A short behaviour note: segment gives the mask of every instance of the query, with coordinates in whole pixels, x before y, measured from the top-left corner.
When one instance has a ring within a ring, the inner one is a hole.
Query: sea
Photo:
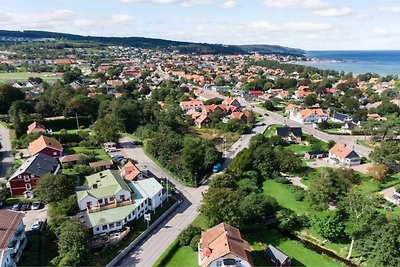
[[[400,50],[389,50],[384,51],[306,51],[306,57],[311,60],[299,63],[302,64],[322,69],[329,69],[346,72],[353,72],[354,75],[370,72],[371,73],[376,73],[382,76],[385,76],[391,74],[396,75],[400,75]]]

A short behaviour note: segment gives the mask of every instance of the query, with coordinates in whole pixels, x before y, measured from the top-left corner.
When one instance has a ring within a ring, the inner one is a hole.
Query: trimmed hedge
[[[60,131],[61,129],[72,130],[77,129],[77,127],[76,118],[72,117],[68,118],[64,118],[51,120],[37,120],[37,122],[44,125],[47,129],[51,129],[53,131]],[[79,125],[84,127],[86,128],[90,126],[93,122],[90,117],[78,117]],[[23,129],[27,129],[28,125],[30,125],[33,121],[22,122],[23,126],[22,124]]]

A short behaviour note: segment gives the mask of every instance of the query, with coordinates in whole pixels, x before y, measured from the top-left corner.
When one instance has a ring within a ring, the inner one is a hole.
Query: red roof
[[[263,95],[263,92],[259,90],[255,90],[253,91],[249,91],[250,96],[251,95],[255,95],[253,96],[257,95],[260,96],[258,95]]]

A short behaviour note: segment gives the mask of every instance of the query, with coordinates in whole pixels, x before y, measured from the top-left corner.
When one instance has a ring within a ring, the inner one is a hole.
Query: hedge
[[[51,120],[37,120],[38,123],[42,124],[48,129],[54,131],[60,131],[61,129],[72,130],[77,129],[77,125],[76,118],[72,117],[70,118],[63,118]],[[86,128],[90,126],[93,122],[89,117],[78,117],[79,125],[84,127]],[[33,121],[22,122],[23,129],[27,129],[28,127]]]

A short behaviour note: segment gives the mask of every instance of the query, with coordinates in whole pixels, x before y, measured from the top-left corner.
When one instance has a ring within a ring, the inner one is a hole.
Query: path
[[[301,178],[299,177],[288,177],[288,179],[293,185],[303,188],[305,190],[309,189],[307,188],[309,187],[301,182]]]

